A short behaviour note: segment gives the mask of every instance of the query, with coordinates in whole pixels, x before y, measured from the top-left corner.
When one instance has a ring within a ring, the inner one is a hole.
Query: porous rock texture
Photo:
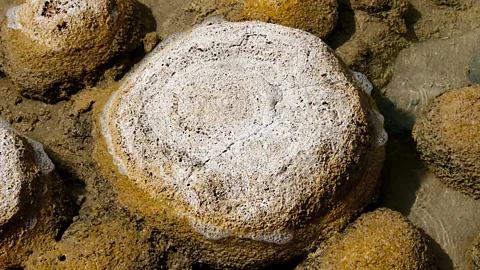
[[[2,25],[0,50],[3,60],[3,72],[13,80],[24,96],[48,102],[54,102],[60,99],[65,99],[72,93],[86,85],[92,85],[113,58],[123,53],[130,52],[139,45],[143,36],[143,27],[138,16],[138,8],[133,0],[34,0],[29,0],[24,4],[10,8],[7,12],[8,21]]]
[[[385,208],[381,208],[372,212],[364,214],[353,223],[348,226],[344,232],[324,242],[316,252],[312,254],[302,263],[295,269],[299,270],[317,270],[352,269],[388,269],[419,270],[436,269],[434,260],[431,256],[422,235],[418,229],[399,213]]]
[[[480,85],[473,85],[465,88],[450,90],[433,99],[422,111],[414,124],[413,137],[416,142],[418,152],[431,171],[445,184],[477,199],[480,197]]]
[[[480,269],[480,234],[479,234],[472,244],[472,245],[468,252],[466,257],[467,259],[467,270],[476,270]]]
[[[53,165],[43,150],[43,147],[34,141],[30,141],[18,134],[4,121],[0,119],[0,227],[13,222],[21,220],[24,216],[24,212],[29,210],[36,202],[32,199],[45,185],[42,180],[42,171],[47,174],[53,170]]]
[[[201,0],[199,1],[192,1],[190,5],[190,11],[194,11],[215,16],[223,17],[229,21],[252,21],[256,20],[266,22],[273,23],[304,30],[313,34],[321,38],[326,38],[335,27],[338,17],[338,5],[337,0],[306,0],[302,1],[294,0]]]
[[[383,118],[377,111],[371,97],[364,92],[327,45],[318,38],[301,30],[260,22],[226,23],[199,26],[157,47],[123,83],[104,108],[101,123],[107,146],[119,171],[160,205],[177,216],[210,247],[201,261],[221,267],[242,267],[282,260],[305,254],[318,241],[345,226],[354,215],[374,199],[379,176],[384,157],[384,146],[387,136],[383,128]]]
[[[59,224],[65,221],[64,213],[67,206],[63,200],[63,196],[56,193],[60,190],[53,173],[54,165],[45,152],[41,144],[27,137],[21,135],[0,118],[0,253],[6,256],[0,256],[0,266],[5,267],[9,265],[15,265],[23,261],[29,254],[29,250],[34,246],[41,244],[42,240],[46,238],[53,239],[58,232]],[[56,201],[51,201],[54,196]]]
[[[408,8],[409,2],[405,0],[365,0],[352,0],[351,5],[354,10],[364,11],[384,20],[393,28],[399,33],[403,33],[407,30],[403,16],[407,12]]]

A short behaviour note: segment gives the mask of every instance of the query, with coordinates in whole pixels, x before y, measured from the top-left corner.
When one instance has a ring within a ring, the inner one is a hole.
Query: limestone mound
[[[61,0],[45,0],[37,1],[29,0],[24,4],[10,8],[7,12],[8,22],[2,26],[0,52],[3,56],[3,72],[14,81],[23,96],[49,102],[54,102],[60,99],[64,99],[79,89],[94,82],[114,57],[133,50],[141,43],[143,28],[139,21],[138,14],[138,9],[134,1],[104,0],[75,1]]]
[[[436,269],[434,261],[430,256],[424,239],[418,229],[399,213],[385,208],[381,208],[372,212],[364,214],[353,223],[349,225],[345,231],[338,235],[330,239],[319,248],[316,252],[312,254],[301,264],[295,269],[300,270],[309,270],[320,269],[324,270],[343,269],[390,269],[417,270]]]
[[[283,254],[285,260],[305,253],[320,234],[326,236],[346,225],[352,216],[373,200],[384,156],[385,132],[383,128],[383,117],[377,112],[373,101],[360,87],[327,45],[316,37],[300,30],[261,22],[202,25],[156,48],[123,83],[104,108],[101,124],[108,148],[118,169],[161,206],[187,222],[192,229],[205,237],[202,241],[214,246],[202,260],[223,267],[253,265],[277,259]],[[232,248],[228,244],[239,240],[245,249]]]
[[[431,101],[421,113],[415,123],[412,134],[417,146],[417,150],[430,169],[445,184],[477,199],[480,198],[480,96],[480,85],[474,85],[469,87],[447,91]]]

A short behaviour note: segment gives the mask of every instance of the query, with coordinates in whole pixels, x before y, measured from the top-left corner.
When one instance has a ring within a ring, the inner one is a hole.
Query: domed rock
[[[190,10],[199,12],[201,17],[207,15],[221,16],[230,21],[252,21],[256,20],[266,22],[273,23],[304,30],[313,34],[321,38],[326,38],[335,27],[338,17],[338,5],[337,0],[306,0],[302,1],[294,0],[248,0],[244,1],[232,0],[201,0],[198,4],[195,0],[190,6]]]
[[[417,150],[432,172],[448,186],[455,188],[475,198],[480,198],[480,92],[480,86],[475,85],[465,88],[447,91],[433,100],[423,110],[416,121],[413,130],[413,137],[417,145]]]
[[[385,208],[381,208],[369,213],[364,214],[357,220],[348,226],[344,232],[326,241],[316,252],[312,254],[301,264],[296,268],[297,270],[332,269],[400,269],[419,270],[436,269],[434,260],[429,253],[424,239],[419,231],[404,217],[399,213]]]
[[[184,221],[176,223],[190,231],[190,245],[198,244],[203,251],[201,261],[219,267],[245,267],[283,260],[306,254],[320,236],[326,237],[346,225],[352,217],[366,205],[373,201],[384,156],[385,132],[383,128],[383,118],[378,112],[373,101],[354,80],[352,75],[319,38],[297,29],[257,22],[202,25],[156,48],[123,83],[104,107],[101,124],[107,147],[119,171],[155,202],[157,214],[160,208]],[[126,197],[139,196],[144,201],[146,196],[133,194]]]
[[[115,56],[131,51],[141,43],[143,28],[139,21],[137,8],[133,0],[120,1],[116,0],[43,0],[37,1],[29,0],[24,4],[13,7],[7,11],[8,23],[2,26],[0,52],[3,56],[3,72],[12,79],[24,96],[48,102],[52,102],[66,98],[75,91],[86,85],[92,84]]]

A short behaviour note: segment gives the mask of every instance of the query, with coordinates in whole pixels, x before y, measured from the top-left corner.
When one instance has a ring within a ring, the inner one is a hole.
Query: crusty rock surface
[[[185,221],[213,245],[203,261],[223,266],[234,264],[239,267],[281,258],[285,260],[305,253],[321,234],[325,237],[346,225],[352,216],[373,200],[384,156],[384,146],[387,136],[383,128],[383,117],[377,112],[373,101],[354,80],[351,74],[319,38],[297,29],[258,22],[224,23],[200,26],[156,48],[125,81],[105,106],[101,122],[108,149],[120,173],[124,174],[155,201]],[[245,249],[239,249],[229,243],[247,243]]]
[[[10,8],[7,12],[8,21],[2,27],[0,53],[3,57],[3,72],[14,81],[23,95],[32,98],[48,102],[54,102],[60,99],[67,98],[70,94],[86,85],[92,84],[115,56],[131,51],[141,43],[143,28],[138,17],[138,8],[133,0],[89,0],[85,1],[69,0],[43,0],[37,1],[29,0],[24,4]]]
[[[347,227],[345,231],[323,243],[319,249],[308,257],[305,261],[296,268],[298,270],[308,270],[361,269],[387,269],[420,270],[435,269],[435,263],[428,250],[424,239],[418,229],[399,213],[385,208],[381,208],[372,212],[364,214],[358,219]]]
[[[475,198],[480,199],[480,85],[474,85],[469,87],[447,91],[430,102],[423,110],[416,121],[412,133],[417,145],[417,151],[433,173],[447,185]]]
[[[467,270],[476,270],[480,269],[480,234],[479,234],[472,244],[471,248],[470,249],[467,254]]]
[[[33,248],[52,241],[58,234],[60,228],[69,217],[69,204],[62,193],[64,188],[54,172],[54,165],[45,152],[41,144],[27,137],[22,136],[5,121],[0,118],[0,255],[0,266],[7,269],[20,265],[30,255]]]
[[[33,200],[35,193],[39,193],[45,184],[42,180],[42,172],[46,174],[53,170],[53,165],[43,150],[43,147],[38,143],[27,139],[17,133],[4,121],[0,119],[0,227],[9,223],[21,221],[24,213],[29,211],[33,204],[38,203]]]

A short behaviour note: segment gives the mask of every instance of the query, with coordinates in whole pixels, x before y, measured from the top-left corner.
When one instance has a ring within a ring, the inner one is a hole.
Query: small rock
[[[432,270],[436,269],[434,261],[427,248],[426,243],[419,230],[413,225],[403,216],[399,213],[385,208],[381,208],[372,212],[364,214],[353,223],[349,225],[345,231],[322,244],[318,250],[312,254],[301,264],[295,270],[353,269],[395,269],[402,270],[406,269],[417,270]]]
[[[158,34],[155,32],[151,32],[147,34],[146,34],[142,41],[144,46],[144,49],[145,53],[150,53],[155,47],[158,44],[159,40]]]
[[[412,134],[421,157],[435,175],[448,186],[455,188],[466,194],[478,199],[480,198],[480,85],[474,85],[465,88],[450,90],[442,94],[433,100],[423,109],[415,123]]]

